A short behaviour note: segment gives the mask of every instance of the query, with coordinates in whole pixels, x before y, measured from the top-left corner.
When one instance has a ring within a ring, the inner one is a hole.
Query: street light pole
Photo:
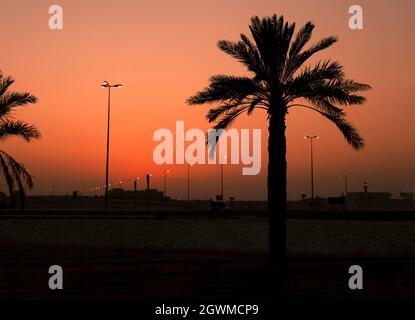
[[[136,211],[137,207],[137,186],[139,179],[139,178],[138,176],[134,182],[134,211]]]
[[[224,171],[223,167],[224,165],[221,161],[221,193],[222,201],[224,201],[224,176],[223,171]],[[227,160],[227,156],[223,156],[223,159]]]
[[[313,140],[319,138],[319,136],[307,136],[303,137],[306,139],[310,139],[311,155],[311,160],[310,158],[311,166],[311,199],[314,200],[314,168],[313,151]]]
[[[164,175],[164,196],[166,199],[167,195],[167,174],[170,173],[170,170],[165,170]]]
[[[150,180],[151,174],[146,174],[146,182],[147,186],[146,191],[146,201],[147,209],[148,209],[150,197]]]
[[[110,132],[110,120],[111,98],[111,88],[118,88],[123,86],[121,84],[117,84],[113,85],[109,84],[108,81],[104,81],[101,87],[106,88],[108,88],[108,100],[107,121],[107,131],[106,152],[106,165],[105,192],[105,212],[108,212],[108,187],[109,167],[109,154]]]
[[[193,164],[188,164],[187,181],[187,200],[190,201],[190,167],[193,167]]]
[[[345,196],[347,196],[348,190],[348,186],[347,175],[342,175],[343,179],[344,177],[345,187]]]
[[[223,174],[223,164],[221,164],[221,196],[223,201],[224,195],[224,189]]]

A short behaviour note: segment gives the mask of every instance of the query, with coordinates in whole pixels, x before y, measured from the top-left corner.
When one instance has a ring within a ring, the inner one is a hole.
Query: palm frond
[[[10,86],[14,83],[14,81],[10,76],[4,77],[2,73],[0,71],[0,97],[4,95],[7,91]]]
[[[37,98],[28,92],[6,92],[9,88],[15,81],[10,77],[4,77],[0,72],[0,118],[6,118],[15,107],[22,106],[29,104],[37,103]]]
[[[0,158],[3,159],[1,164],[8,168],[10,174],[13,181],[13,187],[18,180],[20,180],[20,182],[25,184],[30,189],[34,188],[33,187],[33,181],[32,177],[27,171],[24,165],[15,160],[14,158],[5,152],[1,150],[0,151]]]
[[[27,104],[32,104],[37,102],[37,98],[30,93],[28,92],[12,92],[10,93],[6,93],[0,96],[0,106],[3,105],[9,105],[10,107],[23,106]]]
[[[11,168],[9,166],[7,156],[9,156],[5,152],[0,150],[0,169],[3,173],[5,177],[11,197],[13,196],[13,191],[15,184],[15,179],[14,181],[13,176],[10,172]]]
[[[363,104],[367,100],[360,92],[370,89],[369,85],[346,79],[342,65],[336,61],[328,60],[319,61],[312,66],[304,66],[310,57],[337,42],[337,37],[333,36],[327,37],[306,48],[312,36],[315,25],[309,21],[294,35],[295,24],[290,24],[284,20],[283,16],[275,16],[260,18],[256,16],[252,17],[249,27],[252,37],[241,34],[241,40],[237,42],[222,40],[218,42],[218,46],[221,50],[235,58],[246,66],[248,70],[253,73],[253,78],[226,76],[220,75],[210,78],[209,86],[188,99],[187,103],[191,105],[198,104],[219,103],[219,107],[211,108],[205,117],[210,122],[215,122],[214,129],[224,129],[229,127],[237,117],[245,112],[249,115],[257,108],[262,108],[268,110],[268,118],[285,108],[285,113],[290,106],[299,105],[296,100],[305,100],[313,105],[312,109],[318,112],[337,126],[351,146],[356,149],[363,147],[364,142],[356,129],[346,119],[346,114],[340,106]]]
[[[263,94],[263,90],[258,83],[247,77],[241,77],[221,75],[217,75],[210,78],[210,83],[208,87],[188,99],[187,103],[191,105],[219,102],[231,101],[234,102],[240,102],[247,97],[251,95],[259,95]]]
[[[307,99],[319,99],[319,100],[323,99],[329,101],[330,103],[342,105],[357,105],[362,104],[366,101],[366,97],[354,93],[358,91],[362,91],[369,90],[370,86],[366,84],[358,83],[351,80],[338,79],[336,80],[327,80],[317,81],[308,85],[304,86],[302,96]]]
[[[291,58],[295,58],[303,48],[309,41],[311,39],[313,30],[315,26],[312,22],[307,22],[299,31],[296,35],[294,40],[291,45],[289,52],[289,59]]]
[[[213,108],[209,109],[208,114],[207,112],[206,119],[207,119],[209,123],[216,121],[218,117],[222,116],[225,113],[227,113],[231,111],[232,109],[237,108],[242,104],[238,103],[235,103],[233,104],[226,104]]]
[[[334,36],[330,36],[321,40],[317,43],[308,49],[298,54],[294,57],[290,57],[290,61],[284,73],[285,80],[293,75],[308,59],[316,53],[327,48],[336,43],[338,39]]]
[[[267,17],[260,20],[258,16],[251,19],[250,30],[267,71],[268,76],[271,82],[270,86],[277,85],[282,77],[284,64],[288,53],[289,47],[295,28],[295,24],[290,24],[284,21],[283,15],[278,18],[275,14],[272,18]]]
[[[343,117],[339,117],[328,114],[323,114],[323,116],[332,121],[338,128],[342,133],[347,142],[355,149],[358,150],[364,147],[364,140],[361,136],[356,128],[352,125]]]
[[[23,121],[18,121],[11,119],[10,115],[15,107],[36,103],[37,102],[37,98],[28,92],[8,92],[9,87],[15,82],[11,77],[4,77],[0,70],[0,142],[10,136],[19,136],[29,142],[40,137],[40,133],[36,127]],[[22,202],[22,210],[24,207],[24,200],[25,196],[24,185],[27,185],[30,190],[33,186],[32,176],[27,171],[24,165],[14,160],[12,156],[1,150],[0,151],[0,170],[4,175],[9,189],[12,206],[14,206],[14,193],[13,191],[16,185],[20,193],[20,197]]]
[[[315,106],[320,110],[331,115],[338,116],[345,116],[345,112],[343,110],[324,99],[315,98],[313,99],[306,99],[308,100]]]
[[[231,126],[231,125],[236,118],[243,113],[247,111],[248,106],[242,106],[244,107],[236,108],[232,109],[231,111],[227,113],[215,124],[213,128],[217,130],[221,129],[225,129]]]
[[[223,40],[218,41],[217,45],[219,49],[228,54],[242,63],[246,66],[248,70],[252,72],[258,77],[265,79],[266,75],[258,50],[257,50],[246,36],[242,34],[241,37],[242,41],[236,42],[229,41]]]
[[[343,79],[344,75],[343,68],[338,62],[334,61],[327,60],[325,61],[319,61],[315,66],[311,67],[305,67],[300,74],[293,79],[286,80],[283,85],[283,90],[287,103],[297,98],[300,98],[304,95],[310,95],[309,92],[315,88],[324,85],[326,80],[339,80]]]
[[[8,120],[6,121],[0,122],[0,140],[4,140],[10,136],[16,136],[21,137],[25,140],[29,142],[33,140],[33,139],[37,139],[41,137],[39,130],[34,126],[27,123],[23,121],[17,120],[18,121],[12,120]]]
[[[303,69],[300,74],[291,81],[289,83],[290,86],[296,86],[297,82],[301,86],[303,86],[308,83],[308,84],[315,81],[343,79],[344,76],[343,67],[338,61],[324,60],[326,61],[320,61],[316,63],[312,68],[308,66]]]
[[[247,114],[250,115],[251,115],[255,108],[261,103],[263,99],[261,98],[256,98],[252,100],[247,110]]]

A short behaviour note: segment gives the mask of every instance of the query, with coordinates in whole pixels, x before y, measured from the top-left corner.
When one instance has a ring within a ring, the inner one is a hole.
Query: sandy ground
[[[6,243],[23,243],[41,245],[85,246],[109,248],[120,247],[147,250],[205,250],[248,253],[267,253],[268,227],[266,218],[250,217],[226,219],[210,219],[206,218],[170,219],[137,218],[123,219],[0,219],[0,235]],[[359,256],[364,257],[415,257],[415,221],[355,221],[290,219],[287,226],[289,254],[294,257],[338,256],[345,257]]]
[[[290,258],[286,273],[282,274],[268,265],[266,252],[267,244],[267,224],[265,218],[245,217],[228,219],[150,219],[0,219],[0,241],[2,248],[0,258],[0,299],[165,299],[169,300],[196,299],[242,299],[246,301],[290,299],[415,299],[415,245],[413,240],[415,221],[384,221],[292,220],[288,222],[288,243]],[[49,278],[48,267],[54,264],[62,265],[64,272],[64,290],[59,292],[49,290],[47,284]],[[355,263],[364,268],[364,291],[353,291],[348,288],[348,268]]]

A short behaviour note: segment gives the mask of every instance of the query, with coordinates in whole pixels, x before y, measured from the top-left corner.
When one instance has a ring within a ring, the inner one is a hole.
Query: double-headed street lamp
[[[109,165],[109,148],[110,126],[110,119],[111,97],[111,88],[119,88],[123,86],[121,84],[117,84],[111,85],[108,81],[104,81],[101,87],[106,88],[108,88],[108,98],[107,129],[107,134],[106,155],[106,169],[105,190],[105,212],[109,211],[108,210],[108,185]]]
[[[313,140],[318,138],[320,137],[316,135],[314,136],[306,136],[303,138],[311,140],[310,141],[311,151],[311,195],[312,201],[314,198],[314,171],[313,154]]]

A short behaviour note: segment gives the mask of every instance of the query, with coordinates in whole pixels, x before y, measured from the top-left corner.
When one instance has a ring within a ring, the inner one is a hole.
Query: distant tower
[[[363,186],[365,194],[366,193],[368,192],[368,186],[366,181]]]

